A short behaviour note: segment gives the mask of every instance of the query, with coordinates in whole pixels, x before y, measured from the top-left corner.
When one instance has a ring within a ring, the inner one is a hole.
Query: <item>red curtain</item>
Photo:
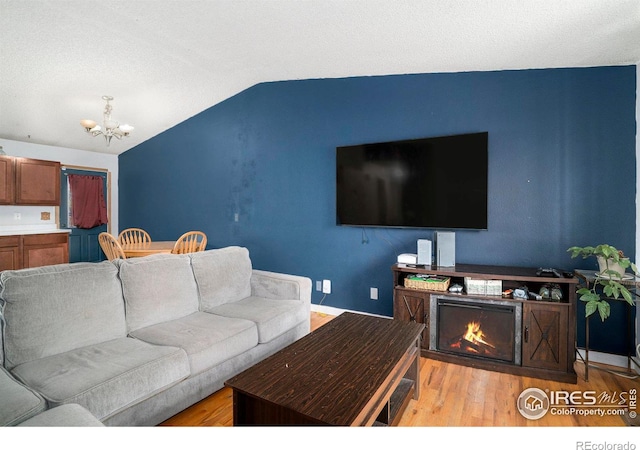
[[[104,197],[103,182],[102,177],[97,176],[75,175],[69,175],[69,181],[71,193],[72,211],[72,219],[73,225],[79,228],[87,229],[108,223],[106,204]]]

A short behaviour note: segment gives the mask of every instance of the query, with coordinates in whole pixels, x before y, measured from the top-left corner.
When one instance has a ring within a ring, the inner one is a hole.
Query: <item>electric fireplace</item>
[[[432,296],[430,315],[430,350],[457,355],[520,365],[521,361],[522,317],[522,306],[520,302],[449,296]]]

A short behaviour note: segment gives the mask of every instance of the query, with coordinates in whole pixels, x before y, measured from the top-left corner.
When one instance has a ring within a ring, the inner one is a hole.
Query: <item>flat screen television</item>
[[[387,227],[487,230],[488,168],[488,132],[475,133],[388,142],[336,147],[336,213],[338,225],[369,227]]]

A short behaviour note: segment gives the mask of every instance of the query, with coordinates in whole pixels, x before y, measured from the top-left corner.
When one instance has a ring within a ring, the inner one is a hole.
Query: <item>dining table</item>
[[[175,241],[149,241],[151,242],[128,244],[122,245],[123,250],[127,258],[148,256],[151,255],[165,253],[171,253],[175,245]]]

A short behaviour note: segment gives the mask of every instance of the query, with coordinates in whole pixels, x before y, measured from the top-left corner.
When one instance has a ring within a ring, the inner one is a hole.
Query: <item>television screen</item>
[[[487,229],[488,143],[488,132],[337,147],[336,152],[336,208],[338,225],[382,227],[431,228],[446,229]]]

